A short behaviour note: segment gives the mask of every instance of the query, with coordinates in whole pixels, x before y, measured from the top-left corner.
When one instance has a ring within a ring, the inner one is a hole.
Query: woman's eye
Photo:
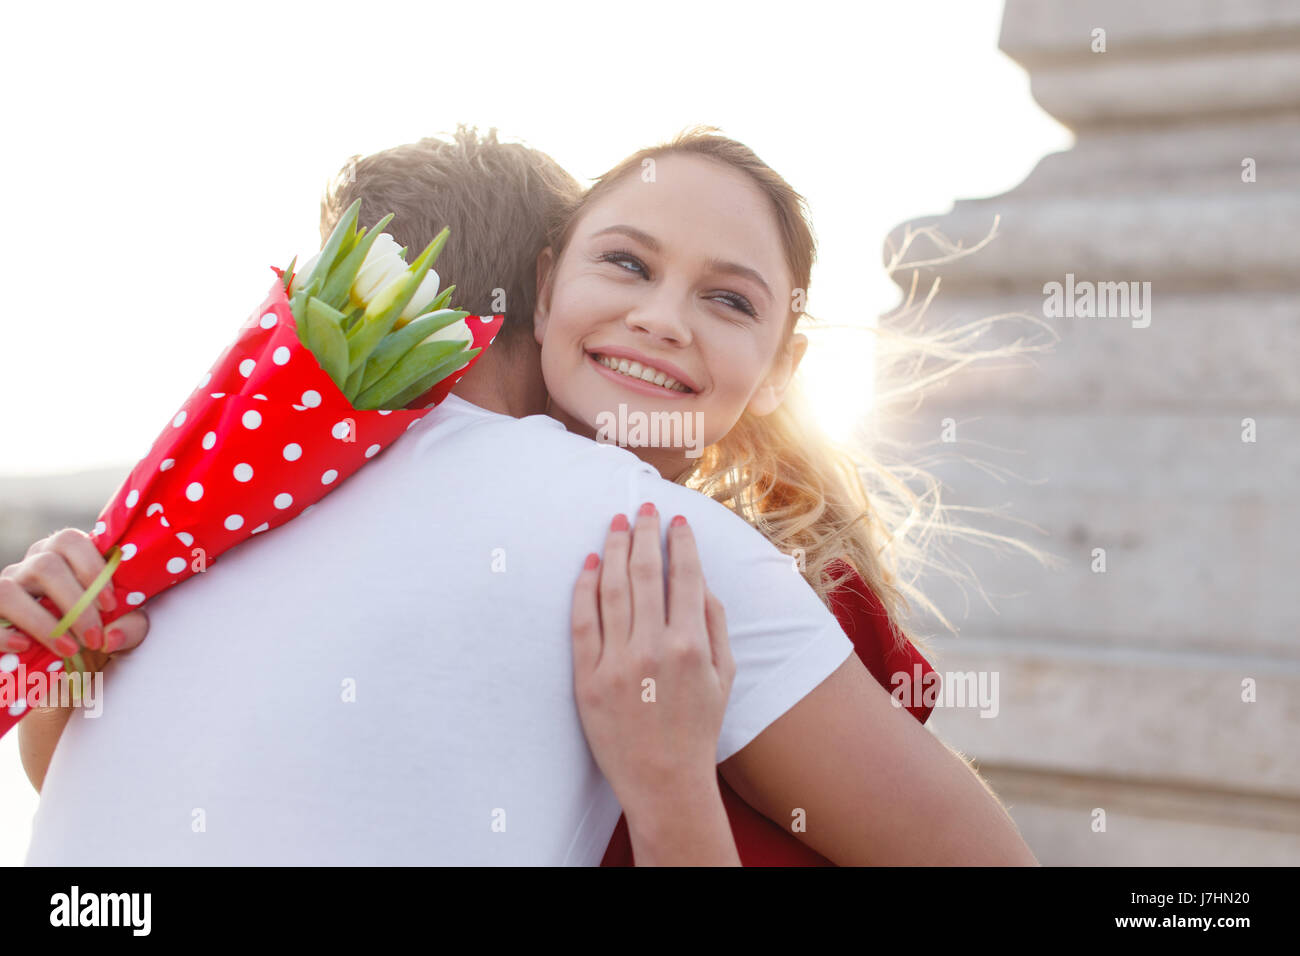
[[[741,296],[732,294],[727,294],[716,298],[728,304],[734,308],[752,317],[756,316],[756,312],[748,300]]]
[[[734,293],[728,293],[713,297],[717,301],[721,301],[736,310],[751,317],[756,317],[756,311],[750,302],[744,297]],[[623,269],[623,271],[648,275],[647,271],[642,263],[633,255],[623,252],[610,252],[600,256],[598,261],[615,263],[630,262],[637,268],[633,269]]]
[[[601,256],[600,261],[618,262],[629,261],[635,264],[642,274],[646,273],[644,267],[635,257],[625,253],[612,252]],[[623,269],[627,271],[631,272],[636,270]]]

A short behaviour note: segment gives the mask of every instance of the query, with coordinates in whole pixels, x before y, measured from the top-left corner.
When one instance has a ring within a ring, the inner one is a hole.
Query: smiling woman
[[[870,711],[879,692],[862,666],[873,655],[913,650],[900,624],[903,593],[892,546],[913,527],[931,527],[933,520],[882,522],[857,462],[825,439],[793,383],[809,339],[795,329],[803,314],[816,249],[803,198],[746,146],[699,126],[626,159],[558,214],[538,263],[539,292],[533,321],[552,416],[576,434],[598,438],[609,419],[695,415],[702,424],[703,455],[656,441],[626,442],[630,450],[669,480],[696,488],[737,511],[792,561],[830,610],[848,592],[865,589],[880,610],[868,614],[885,622],[853,637],[859,653],[720,769],[743,802],[732,801],[734,813],[747,804],[779,823],[793,798],[777,781],[799,778],[803,799],[816,793],[824,820],[837,820],[810,845],[837,862],[918,860],[924,855],[851,822],[852,807],[884,800],[882,819],[966,820],[958,830],[981,819],[1009,859],[1025,860],[1003,817],[987,814],[986,796],[965,792],[968,782],[913,731]],[[643,720],[616,703],[634,675],[657,670],[651,658],[622,674],[616,651],[604,671],[576,665],[582,641],[620,649],[627,641],[619,601],[629,588],[621,577],[627,557],[622,515],[615,518],[599,578],[599,626],[594,628],[597,556],[591,555],[575,592],[575,690],[589,743],[625,804],[640,802],[639,765],[630,756]],[[914,801],[870,792],[880,781],[852,783],[828,767],[870,767],[880,755],[836,733],[810,747],[807,729],[862,727],[870,738],[903,748],[889,760],[898,774],[916,776],[909,786],[957,795],[942,810],[903,809]],[[633,632],[652,633],[663,616],[633,597]],[[938,840],[947,846],[936,859],[994,859],[956,849],[962,838],[954,832]],[[641,545],[639,580],[662,588],[658,565]],[[609,861],[629,859],[618,845],[630,828],[611,845]],[[669,573],[669,600],[685,579]],[[671,735],[680,747],[691,733],[678,727]],[[646,504],[639,516],[654,518],[653,505]],[[642,821],[639,840],[652,845]],[[696,779],[686,771],[667,778]]]
[[[884,606],[897,647],[925,643],[902,629],[904,610],[914,601],[951,629],[946,616],[911,581],[927,566],[964,576],[934,559],[936,538],[990,537],[951,519],[933,476],[905,461],[890,465],[828,435],[842,433],[842,421],[830,421],[824,406],[812,407],[796,375],[810,343],[801,328],[817,249],[805,199],[746,146],[717,134],[716,127],[700,126],[629,156],[554,213],[547,247],[539,258],[539,286],[534,328],[550,398],[547,412],[578,434],[595,437],[608,422],[632,413],[648,418],[662,412],[695,413],[705,450],[650,445],[632,449],[665,477],[706,494],[736,511],[783,551],[796,557],[804,577],[829,607],[833,591],[858,574]],[[926,311],[922,303],[910,325],[896,321],[881,353],[893,400],[910,398],[976,360],[1017,356],[1043,348],[1019,343],[979,351],[974,342],[993,319],[983,319],[950,328],[919,330]],[[815,366],[865,360],[861,350],[836,352],[823,342],[823,355],[808,357]],[[998,536],[1000,542],[1045,562],[1051,557],[1018,539]],[[903,269],[901,253],[887,266],[890,273]],[[892,381],[891,371],[905,368],[904,381]],[[910,295],[900,312],[912,312]]]

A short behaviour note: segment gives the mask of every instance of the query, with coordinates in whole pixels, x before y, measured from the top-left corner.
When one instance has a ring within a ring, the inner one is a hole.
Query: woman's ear
[[[548,246],[539,253],[536,264],[537,296],[533,320],[535,340],[539,346],[543,343],[545,329],[548,318],[553,275],[554,257],[552,249]]]
[[[780,406],[791,381],[806,351],[808,344],[807,335],[795,332],[773,363],[772,369],[751,398],[746,409],[752,414],[760,417],[770,414]]]

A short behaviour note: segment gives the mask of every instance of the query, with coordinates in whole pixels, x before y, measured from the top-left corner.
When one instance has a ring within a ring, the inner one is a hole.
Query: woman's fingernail
[[[103,634],[100,628],[92,626],[86,630],[83,636],[83,641],[86,647],[92,650],[99,650],[103,642]]]
[[[687,522],[684,516],[678,515],[671,520],[670,526],[675,527],[685,525]]]
[[[104,650],[105,653],[111,653],[121,648],[125,640],[125,634],[119,629],[114,629],[107,632],[105,637]]]
[[[73,656],[78,652],[79,648],[76,642],[70,636],[63,635],[54,641],[56,647],[63,656]]]
[[[31,645],[31,640],[25,636],[14,632],[6,637],[5,646],[7,650],[20,653],[24,652],[30,649]]]
[[[626,516],[620,513],[615,516],[610,527],[612,531],[626,531],[630,527]]]
[[[599,562],[598,556],[594,553],[590,553],[587,557],[584,564],[584,570],[592,570],[596,568]]]
[[[641,507],[639,511],[639,515],[644,516],[653,516],[657,513],[654,504],[646,501]]]
[[[100,609],[105,612],[111,612],[116,606],[116,601],[110,589],[107,587],[99,593],[98,600]]]

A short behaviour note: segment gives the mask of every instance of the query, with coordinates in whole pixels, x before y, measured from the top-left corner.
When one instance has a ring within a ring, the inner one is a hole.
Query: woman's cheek
[[[728,396],[721,395],[715,391],[712,395],[712,400],[703,407],[696,409],[700,416],[698,426],[704,437],[704,445],[710,445],[722,439],[734,426],[739,419],[743,409],[735,402],[728,400]]]

